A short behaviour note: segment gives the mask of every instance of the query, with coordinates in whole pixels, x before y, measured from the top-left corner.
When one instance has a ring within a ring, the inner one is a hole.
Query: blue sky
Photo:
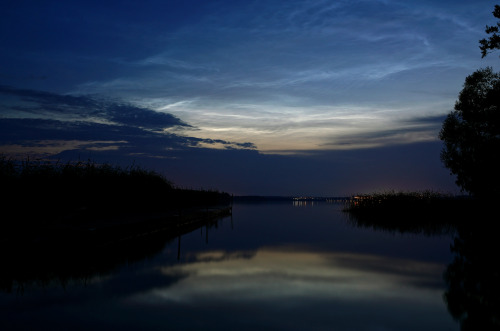
[[[495,24],[493,1],[272,1],[25,1],[3,1],[0,7],[0,127],[0,152],[19,157],[27,154],[60,159],[88,158],[115,163],[138,163],[158,170],[181,186],[217,188],[240,194],[348,194],[360,191],[390,189],[432,189],[455,191],[453,180],[439,162],[440,143],[437,136],[445,115],[451,111],[466,76],[483,66],[499,66],[497,53],[481,59],[478,41],[485,37],[484,26]]]

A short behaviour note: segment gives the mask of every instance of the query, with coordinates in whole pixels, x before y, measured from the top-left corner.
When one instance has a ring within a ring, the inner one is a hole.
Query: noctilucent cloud
[[[495,25],[494,1],[393,1],[389,0],[343,1],[300,0],[228,1],[171,0],[167,1],[17,1],[0,3],[0,154],[16,157],[32,156],[62,160],[91,159],[126,165],[134,162],[161,172],[181,187],[216,188],[237,194],[340,195],[387,189],[433,189],[456,193],[454,179],[439,161],[440,143],[437,136],[445,115],[451,111],[467,75],[484,66],[499,67],[498,54],[491,54],[482,60],[478,41],[486,36],[485,25]]]

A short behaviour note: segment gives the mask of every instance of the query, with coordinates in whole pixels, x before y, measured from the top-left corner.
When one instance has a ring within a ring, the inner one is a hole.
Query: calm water
[[[216,227],[202,228],[169,242],[161,242],[144,254],[128,255],[103,268],[95,266],[90,270],[62,277],[55,272],[52,278],[45,273],[43,279],[12,283],[11,289],[0,292],[0,311],[1,329],[48,329],[52,330],[99,329],[153,329],[254,330],[258,329],[309,330],[459,330],[459,325],[449,313],[443,295],[447,288],[442,274],[454,258],[450,248],[453,234],[428,236],[377,231],[354,226],[340,210],[341,205],[324,203],[298,206],[291,203],[265,203],[261,204],[235,204],[232,217],[221,220]]]

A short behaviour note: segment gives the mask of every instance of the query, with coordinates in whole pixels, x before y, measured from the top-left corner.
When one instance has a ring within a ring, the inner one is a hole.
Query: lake
[[[222,219],[215,225],[201,228],[177,238],[148,240],[148,249],[124,249],[94,264],[83,257],[66,257],[51,269],[35,262],[19,262],[32,276],[3,277],[0,295],[0,316],[3,330],[20,329],[73,330],[80,329],[105,330],[166,330],[257,330],[459,330],[460,326],[450,313],[444,295],[448,288],[443,274],[454,260],[455,253],[450,250],[455,233],[447,233],[428,235],[377,230],[358,226],[341,211],[342,205],[335,203],[274,202],[270,203],[235,203],[232,216]]]

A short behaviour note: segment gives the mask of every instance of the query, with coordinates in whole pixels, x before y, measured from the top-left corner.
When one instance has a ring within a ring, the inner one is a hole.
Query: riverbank
[[[66,246],[91,245],[101,245],[156,231],[168,231],[175,233],[178,229],[195,226],[200,226],[212,219],[229,214],[231,210],[232,198],[228,193],[209,190],[198,190],[178,188],[160,174],[134,166],[123,168],[106,164],[97,164],[92,161],[67,163],[23,160],[17,161],[0,157],[1,207],[3,215],[1,225],[0,243],[9,246],[23,246],[35,244],[39,246],[62,245]]]
[[[434,226],[456,226],[473,222],[488,222],[491,216],[493,203],[491,200],[477,199],[467,196],[452,196],[430,191],[421,192],[388,192],[354,196],[346,202],[343,210],[352,219],[361,225],[406,231],[413,229],[426,228]]]

